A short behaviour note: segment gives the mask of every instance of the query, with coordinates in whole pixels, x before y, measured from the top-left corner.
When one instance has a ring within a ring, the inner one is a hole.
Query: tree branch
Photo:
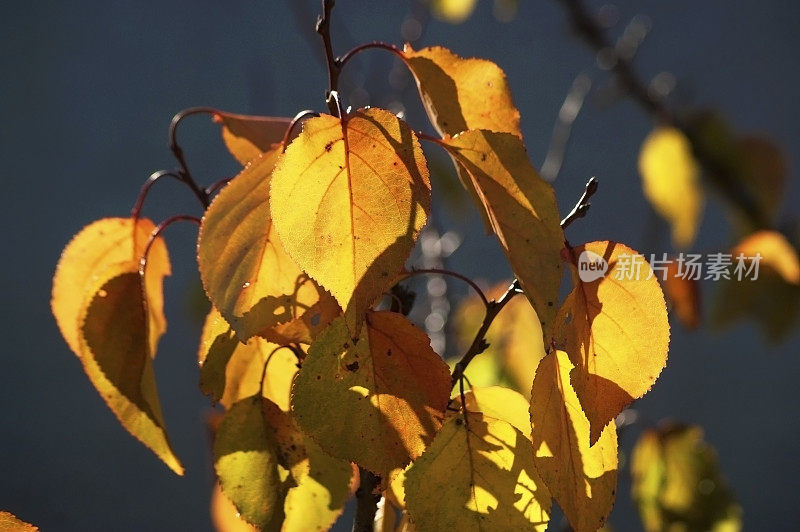
[[[352,532],[373,532],[375,516],[377,511],[377,506],[381,496],[374,492],[380,481],[380,478],[370,471],[364,468],[359,466],[360,483],[356,493],[356,513],[353,525]]]

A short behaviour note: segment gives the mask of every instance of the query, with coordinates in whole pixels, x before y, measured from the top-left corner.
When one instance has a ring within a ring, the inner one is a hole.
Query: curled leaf
[[[230,152],[241,164],[245,165],[263,153],[269,151],[274,144],[281,142],[292,119],[286,118],[252,116],[222,112],[213,114],[214,121],[221,124],[223,141]]]

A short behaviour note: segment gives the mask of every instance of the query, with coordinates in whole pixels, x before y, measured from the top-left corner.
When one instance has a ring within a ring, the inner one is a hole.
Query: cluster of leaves
[[[307,118],[294,138],[294,121],[214,112],[226,146],[244,167],[211,201],[201,221],[197,251],[200,276],[213,307],[204,325],[199,352],[201,390],[227,409],[215,434],[214,463],[220,486],[213,503],[219,524],[228,520],[232,511],[259,529],[309,530],[330,528],[366,473],[378,476],[387,520],[395,507],[405,511],[402,529],[545,529],[555,500],[575,530],[595,530],[603,525],[614,503],[618,471],[616,416],[648,391],[666,364],[670,332],[662,288],[645,268],[637,280],[617,280],[618,256],[637,253],[619,242],[599,241],[573,246],[565,238],[554,192],[528,160],[519,126],[519,117],[503,71],[491,61],[461,58],[441,47],[393,50],[411,70],[437,137],[420,134],[391,112],[375,108]],[[161,230],[135,210],[131,218],[106,218],[84,228],[65,249],[54,277],[52,307],[63,337],[120,423],[179,475],[184,471],[168,440],[151,363],[166,325],[161,284],[171,268]],[[462,183],[505,252],[518,279],[500,299],[482,298],[484,317],[472,347],[453,370],[432,350],[428,336],[404,315],[408,309],[386,297],[410,273],[404,267],[431,209],[431,181],[419,138],[443,148],[452,158]],[[486,346],[487,338],[504,352],[514,351],[513,387],[477,387],[464,392],[463,370]],[[582,252],[605,259],[608,275],[585,282],[577,270]],[[510,320],[532,326],[504,335],[505,347],[487,329],[505,306]],[[565,263],[573,286],[563,303],[558,298]]]

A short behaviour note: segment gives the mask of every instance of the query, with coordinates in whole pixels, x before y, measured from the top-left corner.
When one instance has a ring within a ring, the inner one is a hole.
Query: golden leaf
[[[231,326],[241,340],[245,341],[258,333],[265,336],[276,335],[276,326],[291,323],[295,326],[309,324],[290,341],[309,340],[310,327],[320,330],[326,325],[323,318],[330,320],[336,313],[336,306],[328,294],[306,275],[284,250],[270,215],[269,189],[271,175],[280,151],[276,148],[259,156],[220,192],[204,215],[198,239],[198,262],[202,281],[212,303]],[[304,316],[313,307],[312,315]]]
[[[345,312],[346,321],[352,337],[358,337],[365,311],[393,284],[397,273],[401,270],[427,217],[430,207],[430,185],[428,171],[418,142],[410,127],[389,112],[374,108],[354,112],[343,119],[325,115],[307,120],[301,133],[292,143],[275,169],[271,186],[272,219],[285,248],[300,267],[333,295]]]
[[[0,511],[0,532],[38,532],[39,528],[28,523],[22,521],[9,512],[4,511]]]
[[[335,320],[313,343],[292,388],[292,411],[300,427],[332,456],[354,462],[376,473],[385,475],[394,468],[402,467],[421,454],[438,429],[448,401],[451,383],[447,367],[431,348],[428,336],[400,314],[384,311],[377,312],[369,311],[360,338],[353,342],[342,319]]]
[[[270,150],[274,144],[281,142],[292,119],[286,118],[252,116],[220,112],[213,115],[214,121],[221,124],[223,141],[230,152],[241,164],[245,165],[263,153]]]
[[[597,440],[603,428],[634,400],[643,396],[651,387],[666,364],[670,332],[664,297],[658,282],[644,258],[635,251],[619,243],[600,241],[577,246],[571,250],[571,266],[574,287],[560,308],[556,320],[556,344],[567,352],[575,367],[571,374],[571,382],[591,424],[591,444]],[[606,262],[608,271],[588,283],[580,279],[582,275],[602,273],[585,270],[589,259]]]
[[[466,417],[461,412],[447,420],[427,450],[411,465],[406,474],[406,507],[416,526],[423,530],[545,530],[549,521],[550,494],[536,471],[531,442],[523,433],[509,423],[493,417],[470,411]]]
[[[669,222],[672,228],[672,239],[675,247],[688,248],[694,242],[703,212],[704,196],[699,180],[700,170],[692,155],[692,148],[688,139],[676,128],[661,127],[654,130],[644,141],[639,155],[639,169],[642,179],[645,196],[659,214]]]
[[[578,532],[597,530],[603,525],[614,503],[617,478],[617,440],[616,429],[613,423],[605,427],[594,445],[589,445],[589,422],[581,409],[579,401],[569,381],[569,373],[573,366],[564,352],[552,350],[540,363],[533,384],[530,409],[535,465],[545,484],[563,511],[571,526]]]

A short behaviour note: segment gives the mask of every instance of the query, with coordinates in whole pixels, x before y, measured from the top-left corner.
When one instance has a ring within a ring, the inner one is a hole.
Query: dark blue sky
[[[118,426],[60,337],[48,307],[51,278],[60,251],[72,235],[95,218],[127,214],[141,183],[151,171],[174,165],[165,146],[167,124],[176,110],[204,104],[232,111],[290,116],[304,107],[322,110],[325,75],[313,26],[315,15],[298,17],[286,1],[203,0],[159,2],[87,1],[78,3],[5,1],[0,8],[0,95],[5,120],[0,131],[4,194],[0,215],[6,243],[0,283],[5,304],[0,381],[0,506],[49,530],[199,530],[208,529],[209,447],[204,424],[207,403],[198,390],[195,353],[200,324],[190,313],[189,290],[196,286],[193,226],[175,227],[167,234],[175,273],[166,285],[169,330],[160,347],[156,368],[168,429],[189,473],[178,479]],[[777,347],[767,347],[752,323],[721,333],[688,333],[675,325],[668,366],[651,393],[637,404],[649,419],[671,418],[703,425],[744,508],[747,528],[788,529],[800,527],[800,456],[796,441],[800,433],[799,334]],[[638,70],[648,78],[665,69],[676,75],[682,101],[719,108],[740,131],[768,132],[786,150],[793,169],[800,158],[800,107],[797,100],[800,8],[796,1],[690,0],[617,2],[623,21],[640,12],[650,17],[653,27],[637,59]],[[522,115],[523,130],[533,163],[541,165],[562,99],[578,72],[593,72],[593,55],[568,35],[563,14],[552,0],[521,2],[518,17],[508,25],[494,21],[487,1],[467,23],[457,26],[432,21],[419,45],[443,44],[461,55],[490,57],[505,69]],[[668,251],[666,237],[659,241],[663,249],[643,249],[650,212],[642,197],[636,167],[638,149],[652,122],[629,102],[606,107],[590,104],[578,118],[566,163],[555,185],[562,209],[570,208],[588,177],[595,174],[602,184],[589,217],[570,228],[570,240],[615,239],[645,251]],[[339,50],[372,39],[401,43],[399,26],[409,7],[406,2],[337,0],[333,35]],[[477,278],[496,280],[507,273],[495,242],[481,234],[473,210],[439,219],[447,227],[473,232],[449,266]],[[203,118],[191,118],[180,133],[188,159],[199,180],[209,182],[233,173],[237,167],[218,142],[216,129]],[[160,183],[145,211],[157,219],[177,211],[198,213],[192,197],[173,183]],[[385,93],[392,57],[374,50],[357,66],[370,93]],[[731,243],[721,209],[711,201],[696,249],[718,249]],[[638,526],[624,479],[612,521],[622,531]],[[785,214],[798,219],[798,186],[795,180],[787,193]],[[415,127],[423,127],[419,103],[409,96],[403,102]],[[630,436],[621,443],[630,450]]]

